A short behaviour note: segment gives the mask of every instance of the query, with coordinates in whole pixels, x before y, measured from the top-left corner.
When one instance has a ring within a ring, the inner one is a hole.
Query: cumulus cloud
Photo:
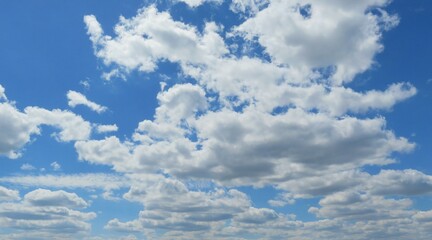
[[[20,150],[28,143],[30,142],[32,136],[41,134],[41,126],[45,125],[55,127],[61,131],[53,134],[58,141],[68,142],[71,141],[84,140],[89,138],[92,130],[92,125],[80,116],[66,110],[62,110],[58,109],[50,110],[34,106],[28,106],[22,111],[17,108],[12,101],[0,102],[0,127],[2,130],[0,133],[0,153],[10,158],[17,158],[21,156]]]
[[[20,200],[19,192],[17,190],[13,190],[6,188],[2,186],[0,186],[0,202],[11,201]]]
[[[297,1],[234,1],[232,7],[258,7],[257,13],[235,28],[231,35],[241,34],[247,40],[256,36],[271,58],[271,62],[245,56],[237,57],[228,50],[216,24],[208,22],[201,33],[193,26],[172,19],[168,12],[160,12],[153,5],[142,9],[131,19],[122,18],[115,28],[115,36],[105,36],[94,16],[86,16],[85,21],[97,55],[108,65],[113,64],[124,70],[154,71],[160,59],[179,63],[184,74],[197,80],[196,84],[176,84],[167,90],[163,89],[158,95],[159,105],[153,120],[145,120],[141,122],[133,135],[134,143],[123,142],[114,137],[98,140],[81,141],[74,144],[81,159],[94,163],[112,165],[116,170],[128,172],[141,171],[153,172],[161,170],[176,177],[211,180],[232,185],[251,185],[260,186],[271,184],[292,193],[297,197],[320,196],[343,190],[362,182],[344,182],[342,178],[311,188],[302,188],[295,180],[300,179],[320,183],[319,178],[346,175],[364,176],[357,171],[348,171],[368,165],[385,165],[394,162],[391,155],[395,152],[408,152],[414,148],[414,144],[386,129],[386,120],[382,117],[360,118],[356,114],[390,109],[397,103],[415,95],[417,90],[409,83],[394,83],[383,91],[372,90],[359,92],[342,85],[356,75],[371,67],[374,55],[381,50],[380,37],[384,30],[380,24],[386,23],[396,25],[397,16],[390,17],[382,8],[378,12],[366,11],[371,8],[384,7],[388,1],[369,1],[361,3],[335,1],[328,5],[316,2],[304,7]],[[272,37],[265,24],[279,26],[275,21],[279,18],[286,19],[287,23],[298,28],[302,39],[295,41],[291,30],[284,27],[280,35]],[[330,36],[320,45],[314,42],[323,31]],[[308,28],[311,24],[325,20],[328,15],[327,26]],[[157,29],[150,22],[164,23],[164,30]],[[294,43],[299,44],[299,52],[288,51]],[[330,9],[340,9],[340,14],[328,16]],[[322,68],[334,67],[326,78]],[[312,45],[326,47],[315,51],[310,50]],[[330,26],[338,24],[342,25],[341,30]],[[178,42],[183,43],[182,48],[177,47]],[[336,85],[328,84],[335,81]]]
[[[26,171],[31,171],[36,169],[35,167],[30,164],[26,163],[22,165],[21,165],[20,169]]]
[[[142,203],[143,209],[135,220],[125,221],[114,218],[105,225],[107,230],[145,233],[149,238],[168,239],[235,239],[234,236],[251,236],[269,239],[284,236],[295,239],[345,239],[376,239],[380,237],[395,239],[399,236],[414,236],[412,229],[427,227],[429,212],[414,212],[411,196],[430,193],[430,176],[414,170],[397,171],[386,170],[374,175],[364,171],[365,166],[382,166],[395,163],[394,154],[412,151],[416,145],[386,127],[386,119],[378,114],[417,94],[417,89],[409,83],[394,83],[383,89],[366,89],[360,92],[347,83],[373,66],[375,55],[382,51],[381,35],[398,24],[399,18],[386,12],[387,0],[348,1],[336,0],[324,3],[320,1],[276,0],[255,1],[233,0],[229,5],[233,12],[243,14],[241,23],[228,29],[213,22],[206,22],[202,28],[172,18],[168,11],[161,11],[154,5],[140,9],[134,17],[128,18],[121,17],[112,36],[105,35],[100,24],[94,15],[85,16],[84,20],[97,57],[116,75],[124,76],[132,71],[150,72],[157,71],[159,62],[166,61],[180,65],[180,75],[193,79],[188,83],[163,84],[157,98],[159,104],[152,119],[143,119],[138,125],[131,137],[124,141],[114,136],[101,139],[82,139],[74,144],[80,160],[110,166],[116,171],[126,173],[133,181],[128,192],[122,196],[127,200]],[[320,202],[308,210],[320,220],[307,222],[298,221],[294,215],[278,213],[274,209],[254,207],[247,195],[233,188],[251,185],[255,187],[271,186],[280,191],[277,197],[268,201],[271,206],[279,207],[294,203],[304,198],[317,198]],[[190,190],[184,182],[197,180],[216,184],[216,189]],[[206,1],[183,1],[191,7],[197,7]],[[426,239],[431,233],[426,229],[419,238]],[[159,234],[151,229],[162,229],[164,234]],[[389,231],[388,226],[396,226],[401,228]]]
[[[26,239],[31,238],[42,239],[48,237],[56,239],[68,239],[72,237],[77,238],[81,237],[89,233],[91,227],[89,221],[95,218],[96,214],[92,212],[82,212],[74,209],[79,208],[87,207],[87,203],[74,193],[69,193],[62,191],[52,191],[44,189],[37,189],[26,194],[21,202],[11,203],[0,203],[0,220],[3,229],[13,232],[15,236],[19,236]],[[11,236],[12,240],[15,237]]]
[[[0,127],[2,130],[0,133],[0,154],[4,154],[10,158],[16,158],[20,156],[20,152],[19,151],[24,145],[30,141],[31,135],[38,134],[40,133],[40,130],[28,114],[24,113],[20,111],[14,106],[7,102],[5,103],[0,103]]]
[[[86,121],[80,116],[68,111],[59,109],[49,110],[37,107],[27,107],[24,112],[30,117],[34,124],[41,125],[46,125],[53,126],[61,130],[55,136],[57,140],[66,142],[80,140],[84,140],[89,138],[91,133],[92,128],[90,123]]]
[[[44,189],[37,189],[31,192],[30,192],[25,195],[23,200],[28,203],[34,206],[61,206],[71,208],[85,208],[88,206],[87,202],[74,193],[64,192],[66,191],[60,190],[56,191],[52,191]]]
[[[115,28],[116,38],[104,36],[100,25],[95,16],[89,15],[84,17],[88,32],[93,43],[97,56],[103,59],[106,65],[114,63],[127,69],[138,69],[145,72],[153,71],[156,67],[156,63],[160,58],[164,58],[174,62],[183,61],[189,62],[193,64],[198,64],[214,56],[219,56],[228,52],[222,38],[215,31],[218,29],[214,23],[208,23],[206,27],[206,32],[202,35],[197,32],[196,28],[177,21],[173,20],[168,12],[159,12],[154,5],[139,11],[137,15],[129,20],[122,17],[119,23]],[[156,26],[164,26],[163,30]]]
[[[3,86],[1,84],[0,86],[0,100],[7,100],[7,98],[5,94],[5,90]]]
[[[106,138],[102,140],[79,141],[75,143],[75,147],[77,151],[80,160],[87,160],[91,159],[91,162],[100,164],[113,165],[117,168],[123,169],[121,165],[129,159],[130,159],[129,148],[125,145],[121,143],[117,137],[112,136]]]
[[[334,67],[333,83],[338,84],[351,80],[357,74],[369,69],[372,64],[375,54],[381,51],[383,47],[380,41],[382,30],[379,23],[389,21],[394,24],[396,20],[388,18],[388,14],[376,15],[367,10],[372,7],[383,7],[387,5],[388,0],[371,0],[359,2],[353,1],[333,1],[329,2],[315,1],[310,1],[306,4],[297,0],[290,1],[272,0],[267,7],[237,27],[236,31],[245,34],[250,38],[257,37],[259,42],[274,61],[280,64],[286,64],[293,67],[323,68]]]
[[[141,202],[146,208],[139,213],[139,218],[129,222],[122,222],[117,219],[112,219],[105,228],[113,230],[143,231],[143,229],[150,229],[159,228],[174,231],[184,231],[189,232],[210,230],[214,224],[223,222],[246,210],[250,207],[251,203],[248,197],[243,193],[234,189],[226,191],[222,189],[216,189],[210,192],[192,191],[188,189],[184,183],[174,179],[168,179],[161,176],[156,176],[152,178],[142,177],[138,184],[132,186],[130,190],[123,196],[128,200]]]
[[[188,118],[198,111],[204,111],[207,107],[207,101],[204,90],[198,86],[190,84],[186,84],[182,85],[178,84],[169,89],[165,92],[162,92],[158,94],[157,98],[160,104],[156,111],[156,118],[162,122],[171,121],[178,123],[182,119]]]
[[[416,170],[410,169],[404,170],[383,170],[378,174],[369,179],[368,183],[369,187],[369,191],[373,194],[378,195],[401,195],[406,196],[427,194],[432,192],[432,176],[428,175]]]
[[[99,133],[104,133],[115,132],[119,129],[118,128],[116,124],[111,124],[113,125],[97,125],[96,130]]]
[[[78,105],[82,105],[86,106],[92,110],[98,113],[106,112],[107,108],[108,107],[102,106],[87,99],[87,97],[80,93],[75,91],[70,90],[67,94],[68,101],[68,105],[73,108],[77,106]]]

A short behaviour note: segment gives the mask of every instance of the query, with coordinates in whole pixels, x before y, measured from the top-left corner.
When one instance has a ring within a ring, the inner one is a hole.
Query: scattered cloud
[[[79,189],[94,190],[98,189],[107,190],[113,190],[123,188],[127,188],[131,186],[132,180],[126,176],[117,174],[95,173],[90,173],[88,174],[72,174],[52,175],[50,174],[14,176],[4,177],[0,178],[0,183],[6,183],[19,186],[30,187],[57,188],[55,189]]]
[[[92,212],[82,212],[75,209],[79,208],[83,208],[87,207],[87,203],[75,194],[62,191],[52,191],[44,189],[37,189],[26,194],[21,202],[9,203],[0,203],[0,220],[3,229],[13,233],[10,237],[11,240],[17,237],[23,239],[42,239],[47,237],[57,239],[68,239],[72,237],[78,238],[88,234],[91,227],[89,221],[95,218],[96,214]]]
[[[7,98],[5,94],[5,90],[3,86],[1,84],[0,86],[0,100],[7,100]]]
[[[61,169],[61,165],[60,164],[56,162],[52,162],[50,165],[53,170],[55,171],[59,171]]]
[[[11,201],[20,200],[19,192],[17,190],[13,190],[6,188],[2,186],[0,186],[0,202]]]
[[[98,113],[102,113],[106,111],[108,107],[102,106],[87,99],[87,97],[80,93],[75,91],[70,90],[67,94],[68,101],[68,105],[73,108],[77,106],[78,105],[82,105],[86,106],[92,110]]]
[[[120,130],[116,124],[106,125],[93,123],[70,111],[29,106],[21,110],[5,97],[5,89],[0,85],[0,138],[0,154],[13,158],[20,157],[24,147],[49,126],[55,129],[53,135],[58,142],[71,142],[81,164],[105,165],[110,173],[16,175],[0,177],[0,183],[28,191],[21,199],[19,191],[0,186],[0,225],[8,231],[0,233],[0,239],[27,239],[29,232],[36,231],[34,238],[75,239],[107,239],[90,235],[90,222],[97,217],[96,213],[85,211],[93,201],[84,199],[116,201],[120,204],[139,204],[143,208],[131,218],[114,217],[105,223],[105,231],[125,233],[124,239],[223,239],[279,239],[281,235],[288,239],[386,239],[431,239],[432,212],[428,210],[417,210],[414,197],[432,195],[432,176],[414,169],[391,170],[396,154],[412,152],[417,145],[389,128],[385,117],[381,113],[416,95],[418,90],[409,82],[393,83],[382,89],[356,89],[347,83],[374,66],[375,56],[383,50],[382,35],[399,24],[399,17],[386,11],[389,0],[348,1],[344,0],[321,1],[277,0],[234,0],[224,5],[220,0],[175,0],[189,5],[188,11],[198,11],[199,6],[210,3],[240,15],[234,26],[224,26],[218,21],[205,21],[202,26],[171,16],[171,12],[154,4],[140,8],[136,15],[128,18],[121,16],[111,36],[107,35],[95,15],[84,16],[84,22],[96,57],[102,61],[102,78],[106,80],[125,79],[133,70],[146,74],[154,73],[160,84],[154,115],[135,123],[137,128],[121,136],[91,134],[107,134]],[[240,187],[269,187],[276,193],[263,208],[258,206]],[[106,112],[108,108],[91,101],[81,93],[72,90],[67,92],[68,104],[72,109],[81,104],[98,113]],[[306,222],[292,212],[291,207],[307,198],[316,202],[308,206],[307,213],[317,218]],[[162,61],[176,64],[180,81],[160,71]],[[373,174],[365,170],[369,166],[386,169]],[[58,161],[49,165],[55,171],[62,170]],[[21,164],[21,170],[34,170],[33,165]],[[85,90],[90,87],[89,81],[80,81]],[[72,190],[79,190],[89,195],[81,197]]]
[[[56,191],[52,191],[44,189],[38,189],[26,194],[24,197],[24,201],[34,206],[59,206],[73,208],[86,208],[88,205],[85,200],[79,197],[74,193],[69,193],[62,190]]]
[[[40,130],[35,123],[34,123],[29,115],[20,111],[14,106],[8,102],[0,103],[0,127],[2,130],[0,133],[0,154],[4,154],[10,158],[16,158],[20,156],[20,152],[19,151],[24,145],[30,141],[31,134],[32,135],[40,133]]]
[[[26,171],[31,171],[36,169],[35,167],[30,164],[26,163],[22,165],[21,165],[20,169]]]
[[[96,127],[96,131],[99,133],[104,133],[115,132],[119,129],[118,128],[116,124],[111,124],[113,125],[99,125]]]

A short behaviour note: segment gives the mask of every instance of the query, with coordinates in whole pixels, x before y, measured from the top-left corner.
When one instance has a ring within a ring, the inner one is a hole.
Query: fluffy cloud
[[[379,166],[395,163],[394,153],[410,152],[416,145],[386,128],[386,119],[375,112],[392,109],[394,105],[415,95],[418,90],[409,83],[394,83],[382,90],[370,89],[360,92],[347,85],[357,75],[371,68],[376,54],[383,50],[381,39],[382,33],[397,25],[399,18],[382,9],[388,4],[387,0],[348,1],[334,0],[325,3],[313,0],[305,4],[297,0],[246,1],[233,0],[230,7],[233,12],[242,13],[244,22],[229,29],[212,22],[206,22],[203,29],[173,19],[168,11],[161,11],[153,5],[140,9],[136,16],[128,19],[121,17],[112,36],[106,36],[95,16],[89,15],[84,18],[95,53],[110,69],[108,75],[124,76],[131,71],[151,72],[157,71],[160,60],[179,64],[181,72],[179,76],[192,78],[191,83],[164,84],[157,98],[159,104],[153,119],[145,119],[139,123],[131,138],[123,141],[113,136],[98,140],[84,139],[74,144],[80,159],[91,163],[112,166],[115,171],[128,173],[133,182],[128,192],[123,197],[128,200],[142,203],[144,207],[137,219],[129,221],[113,219],[104,227],[109,230],[143,233],[149,238],[168,239],[236,239],[232,236],[249,236],[257,238],[334,239],[374,239],[381,237],[394,239],[415,236],[412,229],[426,229],[429,212],[414,212],[410,196],[430,193],[430,176],[413,170],[398,171],[388,170],[373,175],[364,171],[365,166]],[[225,190],[222,186],[246,186],[272,186],[281,191],[277,197],[268,202],[273,206],[282,206],[306,198],[320,198],[319,204],[308,209],[320,220],[307,222],[297,221],[294,215],[285,215],[268,208],[255,208],[245,194],[235,189]],[[200,180],[217,185],[216,190],[190,190],[184,182]],[[206,1],[183,1],[193,8]],[[418,238],[427,239],[431,231],[424,230]],[[162,234],[152,229],[163,229]]]
[[[95,16],[91,15],[85,16],[84,20],[87,26],[88,32],[93,43],[97,56],[103,59],[106,65],[114,63],[127,69],[138,69],[146,72],[155,70],[158,59],[167,59],[174,62],[183,61],[194,64],[197,64],[208,61],[213,56],[218,56],[227,53],[223,39],[215,32],[217,28],[214,23],[207,24],[204,35],[199,34],[195,28],[180,22],[174,21],[171,17],[168,12],[158,12],[155,6],[151,6],[138,12],[138,15],[131,19],[121,18],[120,22],[115,28],[115,32],[118,37],[114,38],[108,36],[104,36],[102,29]],[[157,26],[164,26],[163,30]]]
[[[327,196],[320,201],[321,208],[317,208],[313,207],[309,209],[310,212],[315,214],[319,217],[331,218],[332,219],[338,218],[356,220],[380,219],[395,218],[405,218],[414,214],[409,208],[412,206],[412,201],[408,199],[389,199],[379,196],[371,196],[362,194],[346,192],[342,192]]]
[[[78,92],[74,91],[68,91],[67,95],[68,101],[68,105],[73,108],[77,106],[78,105],[82,105],[86,106],[92,110],[98,113],[101,113],[106,111],[108,107],[102,106],[89,100],[82,94]]]
[[[409,151],[414,147],[405,138],[396,138],[392,132],[383,130],[385,122],[381,118],[361,120],[349,117],[337,120],[322,114],[310,114],[300,110],[291,110],[284,114],[274,116],[252,110],[246,110],[242,113],[224,111],[208,113],[192,123],[200,142],[193,142],[180,134],[172,135],[165,132],[159,133],[156,141],[144,142],[136,146],[129,146],[125,143],[121,143],[115,136],[101,140],[79,141],[75,145],[81,159],[96,163],[112,165],[118,170],[129,171],[136,169],[161,169],[177,176],[200,177],[239,184],[280,183],[287,188],[290,179],[295,179],[301,176],[321,174],[325,171],[339,171],[363,166],[367,164],[380,165],[391,163],[390,154],[395,151]],[[147,128],[150,137],[156,134]],[[174,138],[163,138],[164,134]],[[313,153],[306,149],[314,149]],[[301,138],[305,141],[295,141]]]
[[[379,195],[405,195],[403,196],[418,195],[432,193],[432,176],[423,173],[419,171],[410,169],[400,171],[396,170],[382,170],[379,174],[372,177],[368,182],[368,186],[369,190],[372,194]]]
[[[0,86],[0,100],[7,100],[7,98],[5,94],[5,90],[3,86],[1,84]]]
[[[31,171],[36,169],[33,165],[25,163],[26,164],[21,165],[20,169],[26,171]]]
[[[118,128],[116,124],[112,124],[114,125],[97,125],[96,130],[98,133],[102,133],[115,132],[119,129]]]
[[[177,124],[180,120],[189,118],[196,112],[205,110],[207,107],[207,101],[204,90],[198,86],[190,84],[184,84],[182,85],[178,84],[169,89],[165,92],[160,92],[157,97],[161,106],[157,108],[156,115],[156,119],[162,122],[168,122],[172,121]]]
[[[75,147],[78,153],[80,160],[89,160],[93,163],[112,165],[119,168],[118,170],[125,169],[121,166],[130,159],[129,148],[125,145],[121,143],[117,137],[111,136],[113,137],[108,137],[102,140],[79,141],[75,143]]]
[[[269,0],[233,0],[230,6],[230,8],[233,12],[238,13],[240,13],[255,14],[261,10],[264,6],[268,4]]]
[[[92,128],[90,123],[86,121],[80,116],[68,111],[58,109],[50,110],[45,109],[37,107],[26,107],[25,112],[30,118],[34,124],[39,125],[46,125],[53,126],[61,130],[56,136],[59,141],[63,141],[67,142],[69,141],[84,140],[89,138],[91,133]]]
[[[38,189],[26,194],[22,202],[14,203],[4,203],[0,204],[0,220],[3,229],[12,230],[14,234],[9,238],[13,239],[14,235],[23,238],[43,239],[49,236],[54,239],[68,239],[86,235],[90,230],[91,227],[88,221],[96,217],[96,214],[92,212],[82,212],[73,209],[87,206],[86,202],[75,194],[62,191],[53,191],[42,189]],[[31,231],[31,235],[27,234]]]
[[[257,37],[259,42],[275,62],[295,67],[319,68],[334,67],[335,72],[333,77],[334,83],[339,84],[346,81],[350,81],[357,74],[365,71],[372,65],[374,55],[382,50],[383,46],[379,42],[382,31],[381,25],[383,21],[387,27],[397,24],[397,18],[388,19],[388,14],[377,15],[368,10],[372,7],[383,7],[389,2],[385,0],[370,0],[361,2],[337,0],[328,2],[316,1],[310,1],[306,4],[297,0],[274,0],[269,3],[268,7],[259,12],[254,17],[249,19],[236,28],[238,32],[245,34],[250,38]]]
[[[19,194],[19,192],[15,190],[8,189],[2,186],[0,186],[0,202],[7,201],[11,201],[18,200],[20,199]]]
[[[16,158],[20,156],[19,151],[24,145],[30,141],[31,135],[41,133],[37,126],[27,114],[21,112],[17,109],[11,104],[6,102],[7,103],[0,103],[0,127],[2,130],[0,133],[0,154],[4,154],[11,158]]]
[[[38,189],[26,194],[24,197],[24,201],[34,206],[61,206],[71,208],[85,208],[89,205],[83,199],[79,197],[74,193],[69,193],[62,190],[56,191],[52,191],[44,189]]]
[[[37,135],[41,133],[40,126],[43,125],[53,126],[61,130],[60,132],[55,134],[56,138],[60,141],[72,141],[88,139],[90,136],[92,128],[90,123],[86,121],[81,117],[71,112],[57,109],[49,110],[43,108],[30,106],[21,111],[15,107],[13,102],[6,101],[0,103],[0,128],[3,129],[0,133],[0,154],[4,154],[10,158],[16,158],[20,156],[20,149],[31,140],[31,135]]]
[[[144,210],[140,212],[138,219],[128,222],[121,222],[117,219],[113,219],[107,224],[106,228],[112,230],[145,231],[142,229],[153,229],[158,228],[173,231],[205,231],[213,229],[217,225],[223,224],[227,220],[232,218],[239,213],[243,212],[249,208],[251,203],[248,197],[243,193],[233,189],[226,191],[222,189],[215,189],[209,192],[193,191],[189,190],[184,183],[174,179],[169,179],[159,176],[150,177],[142,177],[138,184],[134,185],[124,196],[128,200],[141,202],[145,206]]]

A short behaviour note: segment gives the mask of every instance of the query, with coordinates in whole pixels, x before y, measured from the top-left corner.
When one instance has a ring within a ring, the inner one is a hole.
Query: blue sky
[[[432,83],[432,4],[426,0],[305,1],[299,0],[166,0],[142,1],[45,1],[1,1],[0,6],[0,153],[0,239],[377,239],[431,239],[432,207],[431,121]]]

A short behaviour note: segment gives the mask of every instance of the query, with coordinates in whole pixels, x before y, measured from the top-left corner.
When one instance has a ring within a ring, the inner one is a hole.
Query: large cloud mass
[[[432,194],[432,176],[413,169],[390,170],[400,154],[415,150],[415,143],[388,128],[384,115],[398,103],[414,96],[418,90],[409,82],[393,83],[383,89],[366,89],[361,91],[348,84],[375,64],[375,55],[383,51],[382,34],[399,24],[399,17],[386,12],[387,0],[309,0],[233,0],[226,6],[219,0],[182,0],[193,12],[205,4],[229,8],[232,13],[240,14],[239,22],[231,26],[225,26],[216,20],[203,22],[199,26],[188,23],[155,5],[143,7],[131,18],[120,17],[111,36],[106,34],[96,15],[86,15],[84,20],[96,57],[102,61],[105,79],[127,78],[133,70],[145,74],[158,73],[160,62],[169,62],[178,66],[177,79],[161,83],[161,90],[156,96],[158,104],[153,117],[136,123],[136,129],[126,137],[111,135],[98,138],[91,135],[93,128],[100,134],[118,131],[117,125],[97,125],[70,111],[30,106],[21,111],[6,97],[4,89],[0,84],[0,153],[12,158],[20,157],[21,150],[46,124],[58,130],[54,135],[59,142],[73,142],[79,162],[109,166],[118,174],[19,176],[0,178],[0,182],[34,187],[103,190],[102,196],[108,200],[135,202],[143,206],[133,219],[113,218],[106,223],[105,230],[133,234],[151,239],[279,239],[283,236],[288,239],[401,239],[431,239],[432,212],[416,210],[412,197]],[[35,189],[21,199],[16,191],[0,186],[0,223],[11,229],[40,229],[41,238],[51,233],[61,237],[64,232],[52,230],[64,228],[81,236],[89,232],[91,219],[97,217],[94,212],[81,212],[92,204],[74,193],[61,190]],[[268,202],[268,206],[257,206],[240,187],[269,188],[276,193]],[[84,105],[99,113],[109,109],[89,100],[81,93],[70,90],[67,94],[69,107]],[[313,199],[317,202],[307,207],[305,213],[313,220],[305,221],[290,213],[292,204],[306,199]],[[287,211],[277,211],[286,205]],[[367,171],[368,167],[379,171]]]

